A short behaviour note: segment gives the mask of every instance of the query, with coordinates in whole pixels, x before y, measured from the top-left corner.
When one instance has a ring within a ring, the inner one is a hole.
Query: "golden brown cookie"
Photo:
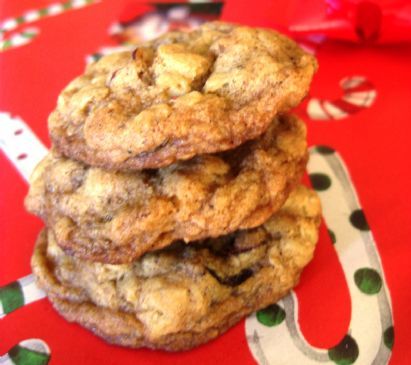
[[[304,52],[295,42],[272,30],[258,29],[224,23],[214,22],[205,24],[193,32],[171,32],[153,41],[139,45],[134,52],[124,52],[106,56],[88,67],[83,75],[71,82],[59,96],[56,110],[49,117],[49,127],[52,141],[60,152],[74,159],[91,165],[113,169],[132,169],[155,168],[166,166],[178,160],[186,160],[196,155],[228,150],[260,135],[268,128],[274,116],[297,105],[306,94],[317,65],[314,57]]]
[[[67,255],[57,246],[52,234],[45,231],[39,236],[32,260],[32,267],[39,286],[46,291],[53,305],[67,320],[76,322],[89,329],[109,342],[125,346],[158,348],[172,351],[188,349],[213,339],[249,314],[278,300],[297,284],[302,270],[312,258],[317,239],[321,210],[318,197],[312,190],[299,186],[291,195],[283,207],[262,226],[247,231],[238,231],[227,236],[206,240],[189,245],[179,241],[164,249],[147,254],[131,264],[113,265],[83,261]]]
[[[285,116],[276,119],[264,135],[233,150],[217,155],[202,155],[188,161],[182,161],[158,170],[126,172],[115,172],[87,166],[52,153],[37,167],[32,177],[30,191],[25,203],[28,210],[42,217],[55,235],[58,243],[66,252],[85,259],[109,263],[124,263],[132,261],[148,251],[163,247],[178,239],[190,241],[227,234],[236,230],[254,227],[260,225],[282,206],[292,188],[299,182],[305,167],[307,157],[305,125],[294,116]]]
[[[248,143],[234,150],[218,155],[204,155],[154,171],[128,172],[113,172],[86,166],[80,163],[51,154],[42,162],[33,174],[29,195],[26,201],[27,208],[44,219],[53,231],[59,244],[67,251],[83,258],[110,263],[130,262],[147,251],[163,247],[177,239],[189,241],[218,236],[240,229],[253,227],[261,224],[283,204],[293,186],[299,181],[306,163],[306,134],[304,124],[295,117],[285,116],[275,120],[269,130],[259,139]]]

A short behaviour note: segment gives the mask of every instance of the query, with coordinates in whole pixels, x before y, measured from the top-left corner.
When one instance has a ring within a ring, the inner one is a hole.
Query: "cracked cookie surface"
[[[260,225],[282,206],[291,190],[299,181],[303,173],[307,159],[306,132],[304,123],[295,117],[286,115],[275,119],[264,135],[235,149],[215,155],[202,155],[187,161],[182,161],[161,169],[129,172],[114,172],[88,166],[60,156],[52,152],[39,164],[32,176],[30,190],[25,202],[28,210],[43,218],[47,225],[54,233],[59,244],[66,252],[85,259],[109,263],[123,263],[132,261],[146,252],[163,247],[180,238],[187,242],[210,237],[215,237],[235,231]]]
[[[115,265],[88,262],[67,255],[58,247],[51,232],[44,232],[39,236],[32,259],[32,268],[40,287],[46,291],[53,305],[67,320],[76,322],[89,329],[109,342],[125,346],[159,348],[173,351],[191,348],[213,339],[249,314],[278,300],[297,284],[302,270],[312,258],[317,240],[321,213],[320,202],[315,192],[300,185],[291,194],[284,206],[263,225],[250,230],[238,231],[226,236],[201,241],[188,245],[179,241],[164,249],[146,254],[138,260],[129,264]]]
[[[189,33],[172,32],[150,42],[139,45],[134,51],[108,55],[88,67],[84,74],[72,81],[59,96],[56,110],[49,116],[49,127],[52,140],[57,149],[68,157],[96,166],[112,169],[133,169],[156,168],[166,166],[177,160],[185,160],[199,154],[219,152],[233,148],[262,134],[269,126],[274,116],[297,105],[306,94],[317,65],[314,57],[306,53],[293,41],[272,30],[257,29],[212,21]]]

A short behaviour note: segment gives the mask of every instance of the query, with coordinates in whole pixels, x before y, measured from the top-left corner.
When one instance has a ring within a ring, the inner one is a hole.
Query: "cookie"
[[[87,68],[84,74],[70,83],[59,96],[56,109],[50,114],[49,127],[52,140],[59,151],[70,158],[95,166],[111,169],[139,169],[164,167],[178,160],[185,160],[200,154],[213,153],[231,149],[262,134],[277,114],[297,105],[306,94],[317,65],[314,57],[306,53],[293,41],[272,30],[258,29],[216,22],[206,24],[191,32],[171,32],[153,41],[139,45],[133,52],[124,52],[105,56]]]
[[[301,271],[312,258],[317,240],[321,210],[318,197],[312,190],[299,186],[291,195],[283,207],[262,226],[250,230],[240,231],[218,238],[205,240],[189,245],[179,241],[167,248],[147,254],[131,264],[113,265],[89,262],[66,255],[57,245],[52,234],[45,231],[39,236],[32,259],[32,268],[39,286],[44,289],[53,305],[62,316],[87,328],[111,343],[132,347],[147,347],[172,351],[188,349],[206,342],[218,336],[253,311],[266,307],[288,293],[298,282]]]
[[[87,166],[52,153],[41,163],[32,176],[30,191],[25,203],[28,210],[42,217],[54,233],[59,244],[66,252],[85,259],[109,263],[122,263],[131,262],[146,252],[163,247],[178,239],[190,241],[227,234],[236,230],[254,227],[260,225],[282,206],[291,190],[300,180],[307,162],[306,132],[304,123],[292,116],[284,116],[275,119],[264,135],[233,150],[216,155],[202,155],[188,161],[179,162],[158,170],[126,172],[115,172]]]

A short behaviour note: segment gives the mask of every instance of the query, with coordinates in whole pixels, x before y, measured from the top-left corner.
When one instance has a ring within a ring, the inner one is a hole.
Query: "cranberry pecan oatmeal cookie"
[[[72,81],[59,96],[57,106],[49,119],[49,127],[52,140],[57,149],[66,156],[91,165],[112,169],[139,169],[164,167],[178,160],[185,160],[197,155],[228,150],[260,135],[267,129],[275,116],[297,105],[307,93],[317,65],[314,57],[306,53],[292,40],[272,30],[260,29],[211,21],[191,32],[171,32],[153,41],[139,45],[134,51],[108,55],[88,67],[84,74]]]
[[[32,260],[32,267],[38,283],[47,293],[53,305],[67,320],[76,322],[92,331],[109,342],[125,346],[159,348],[173,351],[191,348],[214,338],[254,311],[263,308],[284,296],[297,284],[302,270],[312,258],[317,239],[321,210],[318,197],[312,190],[299,186],[291,194],[284,206],[263,225],[250,230],[240,231],[219,238],[200,241],[189,245],[179,241],[164,249],[146,254],[138,260],[128,264],[114,265],[88,262],[67,255],[58,247],[51,232],[44,231],[39,236]]]
[[[203,155],[187,161],[181,161],[161,169],[129,172],[109,171],[91,167],[63,157],[52,151],[33,173],[30,190],[25,202],[28,210],[42,217],[55,236],[58,243],[67,253],[85,259],[109,263],[126,263],[134,260],[146,252],[160,248],[180,239],[187,242],[227,234],[236,230],[250,228],[260,225],[282,206],[291,190],[298,184],[306,165],[307,153],[305,124],[295,117],[286,115],[275,118],[268,130],[260,138],[246,143],[236,149],[215,155]]]

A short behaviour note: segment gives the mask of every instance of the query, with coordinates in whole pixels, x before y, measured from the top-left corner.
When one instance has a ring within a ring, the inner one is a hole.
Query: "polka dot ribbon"
[[[13,116],[9,113],[0,112],[0,147],[1,149],[27,182],[35,166],[44,158],[47,153],[47,149],[43,144],[23,120],[17,116]]]
[[[385,279],[380,257],[374,239],[362,210],[354,187],[346,167],[340,155],[330,147],[316,146],[311,149],[308,170],[313,187],[318,193],[322,203],[324,217],[332,241],[345,275],[351,299],[351,318],[348,333],[344,334],[337,345],[329,349],[320,349],[310,345],[305,339],[298,324],[298,300],[294,292],[277,303],[257,312],[246,320],[246,334],[249,347],[255,359],[261,364],[316,364],[320,363],[341,365],[360,364],[388,364],[394,340],[394,331],[390,295]]]

